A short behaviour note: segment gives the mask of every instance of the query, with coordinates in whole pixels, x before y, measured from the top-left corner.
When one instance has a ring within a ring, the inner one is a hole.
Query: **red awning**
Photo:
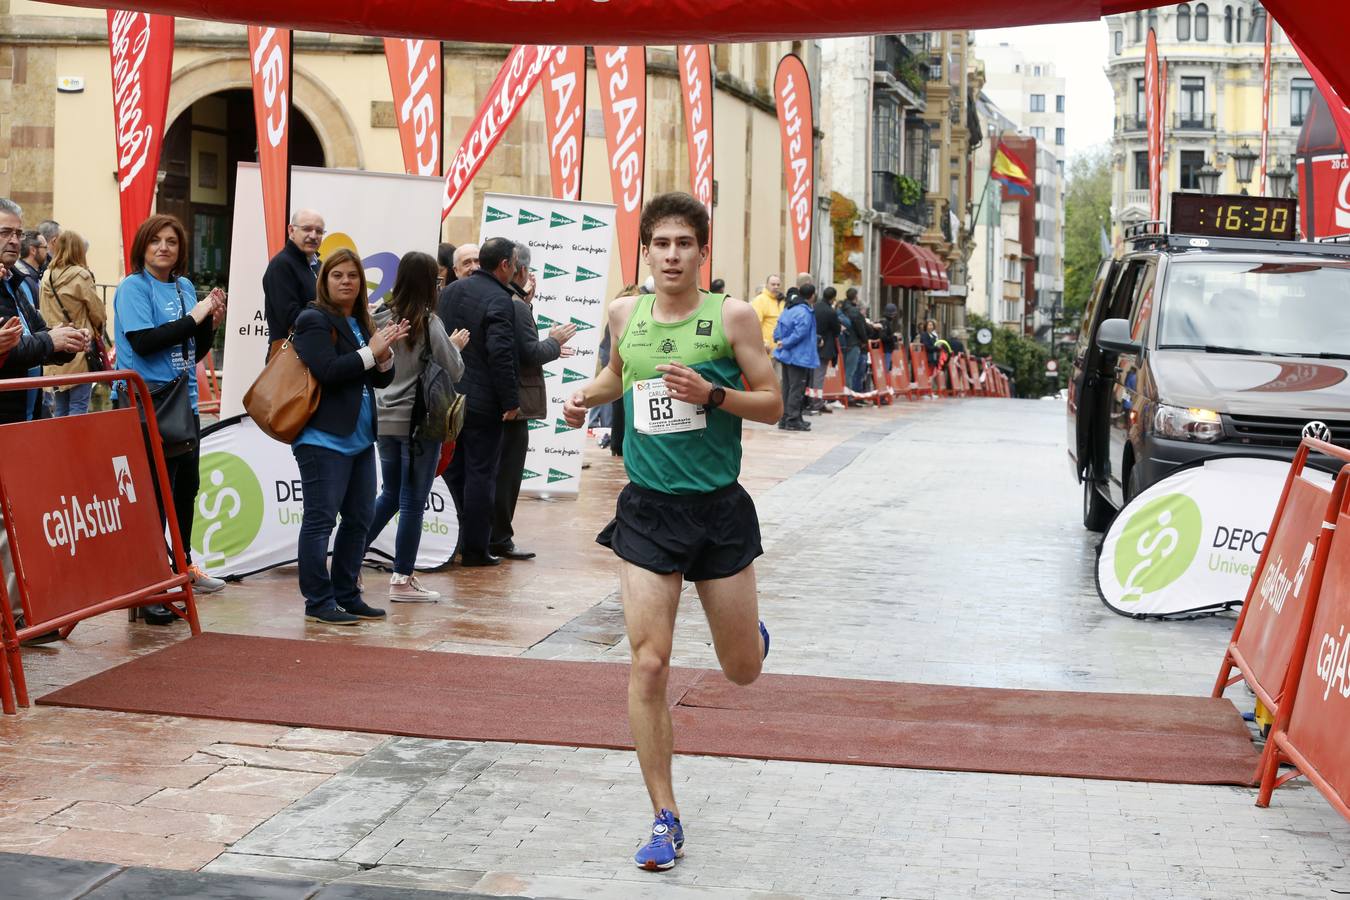
[[[930,250],[924,249],[930,259],[929,267],[933,275],[933,282],[932,289],[937,290],[947,290],[950,285],[947,273],[947,268],[938,256]]]
[[[883,235],[881,248],[880,275],[884,284],[891,286],[925,289],[929,286],[931,278],[928,272],[929,264],[922,247]]]

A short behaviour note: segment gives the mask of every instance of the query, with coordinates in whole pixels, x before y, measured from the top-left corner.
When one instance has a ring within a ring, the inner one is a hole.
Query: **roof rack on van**
[[[1350,258],[1350,236],[1343,242],[1321,242],[1219,237],[1149,232],[1135,235],[1127,227],[1126,238],[1134,250],[1205,251],[1224,251],[1229,252],[1293,254],[1308,256],[1331,256],[1342,259]],[[1149,222],[1136,227],[1156,224]]]

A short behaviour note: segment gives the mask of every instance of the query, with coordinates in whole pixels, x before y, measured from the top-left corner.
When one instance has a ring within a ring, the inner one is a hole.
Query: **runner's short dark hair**
[[[515,248],[515,243],[505,237],[493,237],[482,243],[479,252],[479,260],[481,268],[487,272],[493,272],[504,262],[512,259]]]
[[[655,226],[666,219],[681,220],[693,229],[699,246],[707,246],[710,227],[707,208],[690,194],[682,192],[669,192],[655,197],[646,204],[641,215],[639,229],[641,246],[649,246]]]

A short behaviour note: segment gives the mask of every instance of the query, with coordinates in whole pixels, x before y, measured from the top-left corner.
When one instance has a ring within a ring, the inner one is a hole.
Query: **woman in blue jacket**
[[[812,305],[815,293],[815,285],[808,283],[789,296],[786,307],[776,323],[773,337],[777,343],[773,356],[781,363],[784,412],[778,424],[779,429],[793,431],[809,431],[811,426],[803,417],[806,388],[811,374],[818,364],[816,321]]]
[[[292,444],[303,486],[303,516],[297,552],[300,589],[304,597],[306,621],[335,625],[358,625],[362,619],[383,619],[385,611],[367,605],[361,595],[358,578],[375,501],[375,444],[378,431],[374,389],[388,386],[394,378],[393,344],[408,336],[408,321],[396,320],[376,330],[369,311],[367,285],[361,259],[345,247],[327,256],[318,275],[315,300],[297,317],[293,339],[296,352],[322,388],[319,405],[303,431]],[[340,513],[341,518],[333,548],[331,576],[327,561],[329,541]]]

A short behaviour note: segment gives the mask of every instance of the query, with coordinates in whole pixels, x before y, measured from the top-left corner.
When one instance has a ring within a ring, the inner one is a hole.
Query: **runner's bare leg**
[[[753,563],[736,574],[726,578],[696,582],[695,586],[707,617],[719,662],[726,678],[739,685],[747,685],[755,681],[761,672],[764,654],[764,643],[758,625],[757,589],[754,568]]]
[[[664,808],[679,818],[672,782],[673,729],[667,698],[667,687],[674,628],[682,583],[680,574],[657,574],[620,560],[620,574],[625,624],[631,647],[631,662],[628,704],[630,724],[642,773],[656,815]]]

